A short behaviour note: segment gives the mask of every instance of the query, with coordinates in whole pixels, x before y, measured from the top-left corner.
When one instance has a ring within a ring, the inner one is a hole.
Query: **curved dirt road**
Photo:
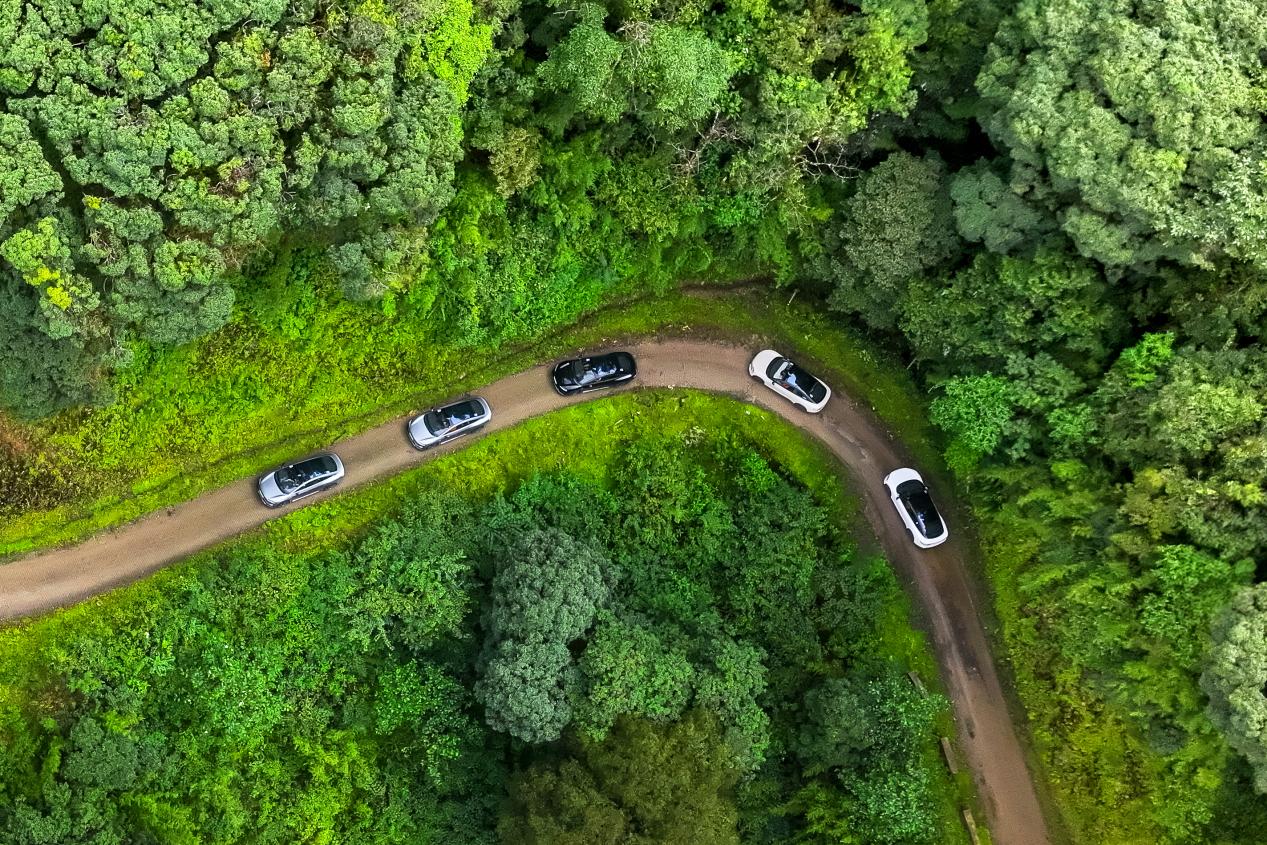
[[[959,725],[959,741],[974,776],[996,845],[1050,845],[1051,839],[999,681],[965,569],[963,553],[956,539],[932,551],[919,551],[911,543],[879,481],[886,472],[903,463],[890,438],[876,420],[845,395],[837,394],[822,415],[808,416],[749,379],[746,366],[753,351],[736,346],[692,340],[672,340],[629,346],[639,361],[639,385],[666,388],[687,387],[729,394],[772,410],[818,438],[852,471],[864,504],[864,512],[884,550],[921,609]],[[252,479],[244,479],[171,509],[154,514],[78,545],[21,558],[0,566],[0,620],[9,620],[64,606],[140,578],[172,562],[258,526],[288,510],[270,511],[258,504]],[[403,434],[403,420],[395,420],[333,445],[348,467],[343,489],[394,474],[459,445],[462,441],[425,454],[411,449]],[[597,396],[562,399],[548,387],[546,365],[496,381],[479,392],[489,400],[495,416],[485,431],[504,429],[530,417]]]

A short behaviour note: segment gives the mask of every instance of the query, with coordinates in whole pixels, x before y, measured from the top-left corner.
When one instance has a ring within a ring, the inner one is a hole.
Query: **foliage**
[[[1201,267],[1228,256],[1264,268],[1264,195],[1260,176],[1265,152],[1258,82],[1262,67],[1258,47],[1267,37],[1262,18],[1238,2],[1199,0],[1143,5],[1127,2],[1086,3],[1081,0],[1023,0],[999,28],[978,79],[987,131],[1012,158],[1008,183],[991,186],[1000,193],[1012,192],[1052,212],[1080,252],[1115,267],[1142,267],[1164,259]]]
[[[1207,635],[1217,610],[1259,579],[1267,550],[1264,316],[1262,18],[1250,4],[1213,0],[1147,4],[1069,0],[873,0],[863,3],[660,3],[364,2],[348,4],[10,4],[0,11],[0,340],[0,408],[25,419],[92,403],[33,424],[0,417],[0,546],[6,553],[83,537],[565,350],[679,325],[766,343],[823,365],[833,388],[877,409],[940,490],[940,450],[980,525],[1005,649],[1057,802],[1075,840],[1117,845],[1257,842],[1267,818],[1245,759],[1257,753],[1222,704],[1207,713],[1200,668],[1231,659]],[[750,450],[670,449],[597,427],[645,432],[635,399],[582,413],[591,441],[561,423],[536,421],[448,484],[493,500],[473,523],[447,519],[473,505],[417,504],[406,529],[372,525],[389,492],[332,523],[366,535],[327,558],[329,637],[347,656],[293,651],[280,627],[260,639],[216,622],[233,657],[180,664],[212,709],[247,701],[241,716],[197,713],[215,737],[257,756],[222,766],[163,743],[129,703],[162,683],[135,683],[107,704],[40,688],[54,727],[0,727],[25,784],[5,824],[105,841],[126,822],[156,839],[222,841],[256,825],[260,840],[374,839],[371,824],[335,829],[353,811],[412,840],[487,841],[489,808],[455,809],[447,784],[547,764],[575,783],[579,769],[487,728],[523,721],[525,735],[597,742],[626,716],[663,729],[692,708],[710,710],[743,781],[736,794],[741,835],[755,842],[868,840],[925,830],[896,764],[872,761],[873,781],[796,770],[797,708],[806,690],[880,674],[868,654],[899,650],[892,576],[839,541],[842,526],[814,503],[844,501],[819,452],[801,447],[784,467],[807,483],[803,490]],[[574,596],[525,577],[522,614],[488,590],[507,550],[546,530],[592,552],[601,577]],[[670,294],[675,283],[763,278],[798,286],[794,304]],[[188,806],[155,788],[177,766],[259,782],[259,794],[227,807],[233,783],[199,781]],[[277,759],[260,758],[296,713],[273,689],[322,712],[323,729],[287,732]],[[323,659],[335,678],[287,688],[289,670],[260,641],[295,663]],[[365,681],[345,709],[313,704],[350,673]],[[590,475],[531,479],[499,499],[494,493],[576,459]],[[284,557],[231,563],[235,572],[291,571]],[[454,751],[465,730],[507,761]],[[259,808],[286,806],[300,822],[242,820]],[[447,710],[437,702],[478,682],[482,696]],[[770,421],[755,417],[724,430],[770,435]],[[383,756],[388,742],[419,749],[413,763]],[[845,319],[876,336],[864,344],[838,330]],[[685,431],[668,412],[658,415],[671,441]],[[721,429],[714,405],[683,399]],[[98,766],[78,752],[91,741],[104,751]],[[309,775],[288,780],[293,750]]]
[[[959,243],[952,224],[950,199],[944,183],[945,167],[937,157],[920,158],[898,151],[870,170],[861,179],[856,194],[846,202],[840,228],[828,233],[828,255],[839,253],[827,266],[827,274],[836,281],[831,304],[841,310],[860,313],[870,324],[886,327],[894,322],[893,305],[904,292],[906,283],[923,270],[941,265],[954,255]]]
[[[1211,719],[1227,736],[1230,744],[1246,757],[1254,768],[1256,791],[1267,794],[1267,695],[1263,692],[1267,683],[1267,588],[1260,584],[1240,591],[1225,610],[1215,619],[1213,633],[1214,642],[1200,685],[1209,697],[1208,713]]]
[[[733,626],[721,599],[708,625],[685,628],[654,610],[657,602],[615,577],[616,561],[668,554],[665,572],[680,560],[682,578],[724,581],[743,569],[697,569],[683,555],[682,533],[695,523],[669,523],[644,537],[609,517],[635,516],[635,525],[683,512],[687,496],[703,495],[719,513],[741,513],[775,536],[771,542],[794,550],[785,565],[809,555],[810,584],[797,599],[817,641],[833,627],[837,613],[861,623],[842,652],[905,655],[907,646],[864,623],[856,608],[877,607],[877,619],[895,611],[905,631],[905,612],[888,569],[869,563],[870,575],[849,575],[856,567],[821,504],[740,435],[718,409],[697,419],[719,427],[707,438],[684,422],[679,400],[620,397],[653,412],[624,450],[579,451],[577,470],[601,466],[610,487],[571,472],[536,476],[485,503],[442,492],[451,477],[478,479],[488,457],[459,453],[420,469],[406,495],[372,488],[283,518],[278,530],[248,539],[119,593],[89,611],[85,606],[0,635],[0,728],[11,738],[0,752],[0,835],[15,841],[121,841],[125,836],[237,842],[354,838],[366,842],[425,841],[489,842],[499,828],[506,837],[605,842],[604,835],[697,842],[701,836],[736,842],[739,818],[752,823],[765,810],[740,798],[737,784],[766,760],[768,743],[795,726],[794,695],[810,667],[780,667],[797,675],[768,684],[767,652],[779,649],[783,628],[753,629],[748,621]],[[855,600],[836,594],[833,613],[819,619],[820,570],[838,571],[860,590]],[[357,512],[373,502],[379,517],[349,543],[343,538]],[[785,526],[764,511],[794,501],[811,515]],[[778,533],[819,525],[818,543],[776,543]],[[646,469],[644,487],[625,488],[634,466]],[[500,736],[513,722],[523,740],[508,744]],[[779,788],[790,796],[801,784],[794,776]],[[591,425],[610,437],[611,425],[596,417]]]
[[[938,703],[919,694],[896,672],[887,667],[877,675],[827,679],[805,695],[806,719],[793,746],[807,773],[836,772],[854,808],[854,824],[878,842],[922,841],[933,835],[936,824],[929,799],[930,783],[921,758],[920,737],[930,741]]]
[[[19,296],[41,316],[28,319],[47,349],[72,336],[88,341],[134,333],[159,343],[183,343],[226,324],[234,296],[224,274],[287,233],[310,229],[337,243],[349,289],[363,295],[362,265],[392,264],[374,228],[428,225],[449,201],[459,147],[458,114],[476,68],[491,46],[491,29],[465,0],[426,7],[365,1],[328,14],[316,4],[236,3],[209,10],[138,2],[97,10],[60,3],[43,14],[5,15],[1,26],[11,47],[0,58],[0,88],[4,93],[0,140],[16,165],[5,189],[0,237],[5,294]],[[13,385],[5,401],[23,413],[36,414],[86,397],[53,383],[54,392]],[[80,364],[80,378],[101,379],[92,369],[111,362],[92,343]],[[367,257],[361,243],[374,243]]]
[[[952,440],[948,450],[958,449],[965,459],[972,462],[996,449],[1013,414],[1014,401],[1010,384],[1006,380],[990,374],[955,378],[945,384],[943,393],[930,406],[930,419],[950,435]]]
[[[733,792],[738,775],[721,741],[716,722],[697,710],[681,721],[662,728],[640,720],[622,720],[604,741],[583,743],[578,758],[570,758],[556,766],[539,765],[524,772],[512,783],[509,808],[499,825],[500,838],[507,843],[657,843],[722,845],[739,842]]]

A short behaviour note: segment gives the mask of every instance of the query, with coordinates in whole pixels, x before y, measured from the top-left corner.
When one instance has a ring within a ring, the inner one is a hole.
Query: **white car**
[[[322,453],[301,461],[285,465],[263,475],[258,479],[258,494],[261,501],[269,507],[278,507],[316,493],[339,482],[345,476],[345,469],[340,459],[333,453]]]
[[[883,481],[897,510],[915,545],[925,549],[932,548],[945,542],[948,537],[948,528],[938,512],[919,473],[910,468],[899,468],[888,474]]]
[[[773,391],[809,413],[817,413],[823,410],[831,395],[830,389],[820,380],[774,350],[763,350],[755,356],[749,366],[749,374],[763,383]]]
[[[480,397],[473,397],[431,410],[412,419],[407,425],[407,434],[412,445],[420,451],[452,440],[480,429],[492,419],[491,410],[486,400]]]

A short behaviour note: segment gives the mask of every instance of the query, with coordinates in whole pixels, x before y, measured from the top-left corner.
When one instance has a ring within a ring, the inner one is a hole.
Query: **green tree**
[[[947,452],[952,458],[952,465],[969,468],[981,457],[994,451],[1000,444],[1014,413],[1014,391],[1009,381],[991,374],[954,378],[943,385],[942,392],[930,406],[930,420],[952,438]]]
[[[936,697],[924,697],[898,672],[890,668],[871,677],[855,677],[850,685],[857,698],[857,719],[865,725],[859,750],[864,757],[858,765],[840,769],[838,777],[857,803],[857,821],[860,828],[869,831],[877,842],[888,843],[930,840],[936,828],[929,773],[922,763],[921,749],[933,743],[933,718],[944,703]],[[834,748],[834,754],[843,751],[849,739],[820,724],[817,739],[829,741],[827,746],[816,746],[822,753]],[[839,718],[850,705],[847,699],[829,706],[820,700],[818,715],[827,719]],[[847,688],[835,686],[828,695],[843,695]]]
[[[452,197],[455,161],[461,157],[459,111],[476,70],[491,47],[491,25],[479,21],[470,0],[453,0],[435,6],[362,0],[328,15],[317,5],[244,0],[207,9],[128,0],[101,10],[62,2],[30,14],[0,11],[0,33],[8,47],[0,55],[0,146],[11,165],[0,183],[0,242],[7,244],[0,274],[14,273],[40,288],[48,355],[59,359],[56,340],[84,334],[82,378],[101,379],[114,339],[133,334],[164,344],[187,342],[222,326],[231,316],[234,292],[225,275],[287,234],[318,243],[374,243],[366,281],[361,263],[349,262],[348,292],[362,297],[405,287],[416,266],[370,234],[386,227],[401,244],[412,243]],[[82,400],[81,392],[63,388],[58,379],[12,380],[3,398],[22,390],[11,402],[42,409]],[[22,359],[2,347],[4,371]]]
[[[830,301],[835,308],[861,314],[870,324],[883,328],[892,327],[896,319],[895,304],[905,291],[906,284],[917,274],[948,261],[959,248],[945,181],[945,167],[937,157],[918,158],[903,152],[895,152],[860,178],[857,192],[845,204],[839,224],[828,231],[827,243],[829,259],[824,270],[836,285]]]
[[[490,605],[484,616],[486,658],[483,673],[475,688],[476,698],[484,705],[487,724],[525,741],[536,743],[556,740],[572,718],[572,704],[579,682],[578,670],[568,645],[588,632],[599,609],[608,601],[610,564],[593,545],[579,542],[557,529],[534,529],[517,536],[512,544],[502,551],[493,580]]]
[[[955,221],[959,232],[966,241],[982,243],[990,253],[1005,254],[1032,247],[1052,226],[1045,214],[1031,206],[1027,200],[1009,188],[993,163],[983,160],[955,173],[950,182],[949,192],[953,203]]]
[[[485,626],[493,642],[505,639],[566,643],[583,636],[590,628],[597,610],[605,604],[610,592],[611,564],[595,545],[578,541],[559,529],[535,529],[520,535],[503,551],[493,578],[490,607],[485,615]]]
[[[577,713],[578,728],[586,738],[601,740],[619,715],[626,715],[660,721],[676,718],[685,708],[691,692],[694,670],[685,651],[670,631],[663,636],[644,620],[602,613],[578,665],[584,684],[583,698]]]
[[[559,738],[572,719],[572,704],[577,684],[576,667],[565,643],[507,639],[498,643],[487,658],[483,672],[474,689],[476,699],[484,705],[486,723],[494,729],[530,743],[550,742]]]
[[[1099,375],[1106,359],[1124,328],[1124,319],[1101,272],[1093,264],[1056,251],[1042,251],[1031,258],[1012,258],[979,253],[968,267],[942,275],[919,277],[912,281],[899,304],[901,328],[920,360],[939,367],[938,371],[960,372],[969,365],[1001,372],[1016,357],[1038,358],[1040,352],[1052,356],[1065,368],[1079,375],[1080,386],[1091,375]]]
[[[604,742],[583,742],[576,758],[566,760],[556,767],[540,765],[527,770],[512,783],[509,807],[498,826],[503,843],[625,843],[675,845],[719,845],[739,842],[733,792],[738,776],[713,719],[697,711],[681,721],[664,727],[643,720],[621,719]]]
[[[1201,680],[1201,686],[1209,698],[1207,713],[1232,746],[1249,761],[1254,770],[1254,784],[1258,793],[1267,793],[1267,694],[1263,693],[1267,685],[1267,584],[1242,589],[1215,619],[1212,630],[1213,642]]]
[[[1195,0],[1143,5],[1121,0],[1091,4],[1078,0],[1024,0],[1000,26],[978,80],[987,132],[1012,158],[1007,188],[1055,217],[1081,253],[1114,267],[1146,267],[1162,258],[1202,267],[1227,256],[1267,268],[1267,196],[1260,176],[1267,147],[1258,88],[1262,62],[1257,48],[1267,37],[1264,18],[1236,0]]]
[[[657,131],[680,131],[711,115],[725,91],[734,65],[730,55],[701,31],[678,26],[660,20],[632,20],[623,24],[614,36],[605,29],[606,10],[598,4],[586,3],[579,7],[577,23],[538,69],[538,75],[547,89],[567,93],[582,114],[613,123],[629,112]]]
[[[338,611],[348,624],[348,636],[364,650],[378,644],[397,644],[419,652],[440,637],[457,633],[469,609],[467,587],[471,569],[464,548],[470,537],[468,505],[453,496],[435,495],[410,504],[397,519],[379,525],[358,546],[346,563],[358,573]]]
[[[1139,583],[1143,593],[1138,603],[1140,625],[1154,644],[1154,648],[1185,669],[1194,669],[1207,650],[1210,624],[1216,612],[1227,604],[1237,587],[1249,579],[1251,573],[1248,559],[1234,566],[1191,547],[1170,545],[1158,547],[1151,565]]]

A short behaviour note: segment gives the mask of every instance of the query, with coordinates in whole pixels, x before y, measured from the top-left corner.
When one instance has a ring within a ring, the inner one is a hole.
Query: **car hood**
[[[767,370],[771,362],[777,358],[783,357],[774,350],[766,349],[757,354],[750,363],[749,367],[749,371],[755,375],[765,376]]]
[[[410,436],[416,444],[425,445],[437,440],[437,436],[432,433],[426,425],[423,416],[421,415],[411,420],[408,427]]]
[[[280,502],[285,500],[286,496],[281,490],[276,481],[275,473],[269,473],[260,480],[259,487],[260,495],[265,499],[271,502]]]
[[[559,364],[554,368],[553,375],[556,384],[566,387],[576,386],[578,383],[574,373],[574,361],[567,361]]]

